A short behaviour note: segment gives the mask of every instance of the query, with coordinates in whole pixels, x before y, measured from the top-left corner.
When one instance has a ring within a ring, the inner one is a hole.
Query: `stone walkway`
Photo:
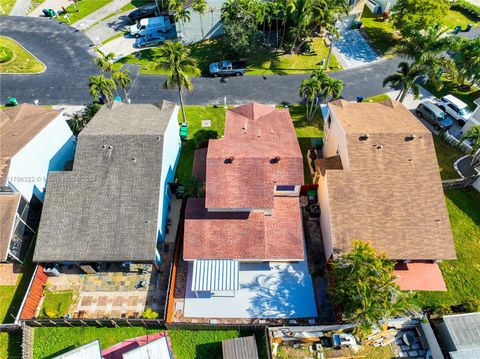
[[[72,26],[80,30],[84,30],[89,28],[109,15],[118,11],[124,6],[131,2],[129,0],[114,0],[92,13],[72,24]]]
[[[18,278],[21,273],[20,269],[18,269],[22,266],[16,264],[6,263],[4,264],[0,264],[0,285],[16,285]]]

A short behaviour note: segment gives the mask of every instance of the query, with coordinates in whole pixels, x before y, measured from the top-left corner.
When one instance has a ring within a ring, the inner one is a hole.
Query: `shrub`
[[[457,10],[465,12],[474,18],[475,18],[480,21],[480,6],[478,6],[465,0],[455,0],[453,3],[452,8],[453,10]]]
[[[153,311],[151,308],[148,308],[142,313],[141,318],[148,319],[157,319],[158,317],[158,313]]]
[[[57,318],[59,314],[58,311],[51,309],[45,308],[44,311],[45,316],[47,316],[49,318]]]
[[[13,51],[9,48],[4,46],[0,46],[0,63],[4,63],[10,61],[12,58],[13,60]]]

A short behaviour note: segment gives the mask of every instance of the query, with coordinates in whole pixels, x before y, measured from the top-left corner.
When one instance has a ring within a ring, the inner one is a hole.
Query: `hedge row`
[[[7,47],[3,46],[0,46],[0,63],[4,63],[10,61],[13,57],[13,53],[11,49]]]

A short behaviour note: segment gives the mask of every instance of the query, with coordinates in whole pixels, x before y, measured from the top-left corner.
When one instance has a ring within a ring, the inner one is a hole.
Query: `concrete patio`
[[[307,261],[297,263],[240,263],[240,271],[239,275],[240,289],[233,293],[225,293],[225,296],[213,295],[209,292],[191,292],[191,285],[192,264],[189,263],[187,279],[186,293],[183,311],[185,317],[198,318],[281,318],[287,319],[316,317],[317,313],[311,277],[308,271]]]

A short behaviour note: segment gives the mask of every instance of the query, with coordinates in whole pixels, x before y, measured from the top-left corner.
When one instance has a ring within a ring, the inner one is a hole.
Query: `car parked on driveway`
[[[209,66],[209,71],[211,75],[215,77],[220,76],[232,76],[230,75],[238,76],[242,76],[246,71],[245,64],[242,62],[233,62],[229,60],[222,60],[222,61],[211,63]]]
[[[462,101],[451,95],[446,96],[441,98],[437,106],[445,112],[451,117],[456,120],[461,127],[463,127],[470,117],[472,113],[466,104]]]
[[[136,23],[136,21],[138,21],[142,19],[147,18],[155,17],[157,14],[156,7],[150,7],[146,8],[139,8],[129,13],[128,18],[129,24],[132,25]]]
[[[424,119],[433,125],[436,130],[444,129],[446,130],[450,129],[453,125],[453,121],[447,117],[446,113],[430,101],[426,101],[419,104],[415,111],[418,117]]]
[[[159,33],[151,33],[137,39],[136,40],[133,47],[142,48],[150,46],[157,46],[164,43],[166,39],[166,38],[165,34]]]
[[[168,16],[160,16],[152,18],[144,19],[140,20],[137,24],[130,26],[130,34],[135,37],[139,37],[144,36],[155,31],[160,31],[165,33],[169,31],[172,26],[170,20]]]

